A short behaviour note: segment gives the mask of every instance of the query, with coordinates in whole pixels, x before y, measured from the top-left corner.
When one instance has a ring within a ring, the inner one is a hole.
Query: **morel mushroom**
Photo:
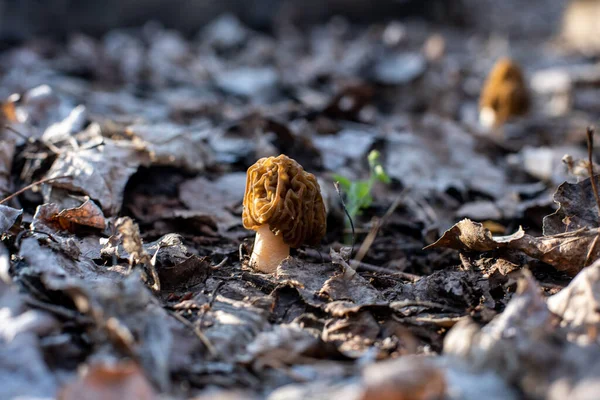
[[[481,124],[487,127],[499,126],[514,116],[518,116],[526,114],[529,108],[529,95],[523,74],[519,66],[510,59],[505,58],[498,61],[488,76],[480,97],[480,112],[479,116]]]
[[[289,256],[290,247],[296,248],[302,245],[317,245],[326,233],[326,212],[319,185],[314,175],[306,172],[296,161],[284,155],[276,157],[260,158],[247,172],[246,189],[243,204],[243,224],[245,228],[255,230],[256,236],[250,265],[259,271],[273,274],[283,259]]]

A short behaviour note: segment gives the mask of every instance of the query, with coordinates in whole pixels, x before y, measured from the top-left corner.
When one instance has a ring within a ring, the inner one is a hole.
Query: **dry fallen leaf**
[[[22,217],[23,210],[19,210],[0,204],[0,234],[1,234],[11,229],[16,222]]]
[[[444,343],[444,353],[460,357],[479,370],[492,370],[502,376],[506,381],[518,386],[527,397],[556,399],[567,398],[587,399],[591,397],[574,394],[593,391],[600,367],[600,350],[595,346],[578,346],[568,341],[566,332],[558,330],[558,317],[551,313],[535,281],[528,273],[519,283],[517,292],[502,314],[495,317],[488,325],[481,327],[473,321],[465,320],[458,323],[446,336]]]
[[[137,124],[128,126],[126,129],[127,134],[131,136],[133,141],[137,148],[148,153],[150,157],[150,162],[154,165],[160,165],[176,167],[180,167],[188,171],[196,173],[201,172],[212,162],[212,156],[208,150],[208,146],[204,143],[205,135],[202,130],[194,131],[193,127],[191,128],[174,124]]]
[[[417,124],[410,124],[392,132],[387,137],[389,143],[386,147],[385,169],[389,176],[398,179],[406,186],[416,190],[442,192],[452,188],[462,192],[469,190],[480,192],[498,199],[504,196],[507,190],[507,178],[504,171],[493,163],[485,154],[477,150],[478,141],[461,126],[453,121],[429,113]]]
[[[329,356],[341,356],[334,347],[315,337],[305,330],[296,324],[282,325],[276,326],[272,331],[260,333],[252,342],[247,345],[248,353],[241,356],[237,357],[238,361],[250,364],[255,371],[259,372],[267,368],[279,368],[286,366],[297,364],[308,364],[319,358],[325,358]]]
[[[359,400],[441,400],[446,398],[446,380],[443,372],[428,360],[410,357],[403,357],[399,359],[379,363],[368,366],[363,373],[365,388]]]
[[[158,398],[155,391],[136,363],[123,361],[116,364],[100,363],[92,364],[85,372],[82,377],[75,381],[68,384],[62,388],[58,396],[59,400],[117,400],[128,399],[151,400]]]
[[[598,335],[600,327],[600,261],[596,261],[595,263],[585,268],[573,279],[569,285],[558,293],[550,297],[547,302],[549,310],[561,317],[561,326],[565,327],[568,331],[568,338],[582,345],[593,343],[597,343],[599,339]]]
[[[230,210],[237,204],[241,203],[244,195],[244,190],[246,182],[246,173],[235,173],[233,174],[228,174],[214,181],[210,181],[202,176],[185,182],[179,188],[181,201],[191,210],[203,212],[213,217],[222,230],[226,231],[236,225],[241,224],[241,219],[233,215]]]
[[[92,201],[88,199],[80,206],[75,208],[60,210],[58,205],[51,203],[45,204],[38,207],[32,223],[35,229],[43,230],[44,226],[51,228],[50,231],[55,230],[65,230],[75,234],[82,228],[91,228],[99,230],[104,230],[106,226],[106,221],[101,209]]]
[[[521,228],[512,235],[506,236],[493,237],[490,231],[478,223],[464,219],[445,232],[439,240],[425,248],[437,248],[441,247],[452,248],[460,251],[477,252],[486,252],[500,250],[518,251],[528,256],[552,265],[558,270],[573,275],[577,274],[580,270],[600,258],[600,231],[596,229],[582,228],[570,232],[548,236],[534,237],[526,234]]]
[[[50,178],[62,176],[72,176],[70,180],[63,182],[56,181],[45,186],[44,193],[45,202],[54,202],[59,203],[65,200],[65,195],[57,189],[61,189],[78,193],[85,193],[93,200],[98,202],[108,217],[117,214],[121,207],[125,186],[130,176],[136,172],[140,162],[139,158],[134,150],[120,147],[106,139],[103,147],[91,149],[74,151],[67,151],[59,155],[45,177]]]
[[[335,344],[340,352],[345,355],[352,358],[358,358],[370,351],[371,347],[380,333],[381,329],[378,323],[371,313],[366,311],[356,313],[352,313],[342,318],[332,318],[326,321],[324,327],[322,334],[323,341]]]
[[[56,216],[61,227],[72,232],[75,225],[85,226],[102,230],[106,227],[106,222],[101,209],[91,200],[86,200],[79,208],[63,210]]]
[[[553,196],[554,200],[559,206],[555,213],[545,217],[543,221],[544,235],[553,235],[567,232],[571,232],[583,228],[598,228],[600,225],[600,216],[590,178],[588,178],[576,183],[570,183],[566,182],[560,185]],[[596,185],[600,187],[600,178],[596,177]]]
[[[514,235],[494,238],[489,230],[485,228],[482,224],[474,222],[468,219],[463,219],[448,230],[434,243],[425,248],[445,247],[460,250],[483,252],[491,251],[506,247],[507,243],[523,237],[525,233],[521,228]]]
[[[39,398],[51,398],[55,396],[57,385],[57,379],[51,372],[44,359],[43,350],[40,345],[40,339],[60,330],[60,322],[50,314],[40,310],[29,309],[25,304],[28,297],[19,292],[15,286],[11,286],[5,275],[9,272],[4,270],[9,264],[9,255],[3,245],[0,249],[0,262],[2,266],[0,270],[0,374],[3,378],[0,388],[0,398],[9,399],[22,397]]]

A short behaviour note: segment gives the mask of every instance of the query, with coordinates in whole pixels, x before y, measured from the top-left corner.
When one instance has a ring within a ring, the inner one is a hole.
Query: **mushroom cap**
[[[529,106],[529,95],[524,76],[520,67],[510,59],[505,58],[498,61],[494,66],[487,78],[480,96],[480,109],[489,108],[495,111],[497,115],[497,121],[501,123],[513,116],[525,114],[528,110]]]
[[[281,235],[285,243],[294,248],[303,244],[312,245],[317,245],[326,233],[326,212],[319,185],[314,175],[305,171],[296,161],[284,155],[262,158],[248,169],[242,216],[244,228],[256,230],[261,226],[267,224],[275,235]]]
[[[508,58],[502,58],[496,62],[489,75],[488,79],[492,81],[498,82],[505,81],[512,81],[519,82],[524,84],[525,80],[521,69],[519,65],[512,60]]]

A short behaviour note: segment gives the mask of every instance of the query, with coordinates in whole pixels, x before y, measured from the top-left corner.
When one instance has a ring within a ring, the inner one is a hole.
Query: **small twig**
[[[29,137],[18,131],[18,130],[13,127],[9,125],[4,125],[5,128],[10,131],[16,134],[25,140],[29,143],[34,143],[37,141],[45,146],[52,152],[57,155],[62,153],[63,151],[57,147],[53,144],[45,141],[41,139],[36,139]]]
[[[50,234],[49,233],[33,229],[27,230],[24,229],[18,233],[15,239],[15,243],[17,250],[19,250],[24,236],[26,235],[35,234],[40,234],[48,236],[49,239],[56,243],[59,243],[57,239],[56,239]]]
[[[405,279],[415,282],[422,278],[421,276],[401,271],[394,270],[389,268],[378,266],[354,260],[350,260],[350,265],[356,270],[364,270],[368,271],[388,274],[398,276]]]
[[[361,270],[397,276],[401,278],[409,280],[414,282],[422,278],[421,276],[405,272],[390,268],[379,266],[374,265],[362,262],[353,259],[349,261],[350,266],[356,270]],[[304,249],[303,252],[306,255],[310,257],[317,257],[317,255],[320,255],[316,250],[312,249]],[[331,262],[331,256],[325,254],[321,255],[323,262]],[[420,245],[418,248],[420,249]]]
[[[600,217],[600,198],[597,187],[593,170],[593,143],[594,127],[589,126],[586,131],[587,138],[588,158],[588,168],[593,192],[598,210],[599,215]]]
[[[399,205],[402,195],[399,195],[395,200],[389,208],[381,219],[377,219],[372,228],[363,242],[359,248],[355,257],[355,260],[360,261],[365,257],[371,246],[376,238],[379,231],[386,221],[393,213]]]
[[[153,256],[150,260],[148,267],[150,270],[154,283],[152,286],[153,290],[159,291],[161,290],[161,286],[160,281],[156,267],[157,256],[162,247],[163,246],[159,244],[157,249]]]
[[[323,263],[325,262],[325,257],[324,259],[323,255],[319,249],[315,249],[317,252],[320,258],[320,262]]]
[[[228,257],[225,257],[222,261],[217,264],[213,266],[210,267],[213,269],[218,269],[224,266],[228,260]]]
[[[225,282],[221,280],[217,285],[211,294],[211,297],[209,301],[209,307],[212,308],[216,299],[218,292]]]
[[[380,219],[374,217],[373,221],[373,225],[371,229],[363,241],[361,245],[357,251],[356,255],[353,259],[360,262],[365,257],[372,245],[376,238],[380,228],[382,224]]]
[[[89,317],[78,312],[59,306],[45,302],[40,301],[32,298],[26,298],[24,302],[32,307],[44,310],[63,318],[76,321],[81,324],[92,324],[93,320]]]
[[[457,313],[461,313],[462,310],[440,303],[430,301],[420,300],[404,300],[400,301],[395,301],[390,303],[390,307],[394,310],[398,310],[409,307],[419,307],[439,309],[444,311]]]
[[[19,131],[13,127],[9,125],[4,125],[4,128],[14,133],[20,137],[28,142],[33,143],[35,140],[32,138],[27,136]]]
[[[105,143],[104,138],[101,138],[101,140],[99,142],[86,146],[81,147],[82,150],[91,150],[99,147],[105,145]]]
[[[438,317],[438,318],[430,316],[420,317],[400,317],[394,314],[391,314],[392,319],[405,325],[410,324],[420,326],[424,324],[432,324],[444,328],[450,328],[455,325],[461,320],[465,318],[464,316],[450,317]]]
[[[212,292],[210,296],[210,298],[208,304],[202,308],[202,312],[199,319],[197,323],[197,328],[201,331],[203,323],[204,323],[204,318],[208,310],[212,309],[213,305],[216,300],[218,292],[223,285],[224,285],[225,281],[221,280],[220,280],[217,285]]]
[[[35,296],[38,298],[47,300],[47,303],[51,301],[45,293],[44,293],[26,278],[22,277],[18,278],[16,278],[18,281],[20,283],[30,292]]]
[[[341,190],[339,186],[339,181],[338,183],[337,181],[333,183],[337,193],[339,197],[344,211],[350,223],[352,232],[352,237],[351,250],[350,257],[351,259],[354,252],[354,248],[356,239],[355,229],[353,221],[348,211],[342,196]]]
[[[582,268],[590,264],[592,260],[591,260],[595,252],[598,241],[600,236],[600,232],[596,234],[592,243],[588,250],[584,264],[583,263]]]
[[[538,285],[543,288],[547,289],[558,290],[562,290],[567,285],[562,285],[553,283],[545,282],[538,282]]]
[[[192,329],[193,331],[199,339],[205,346],[208,350],[210,354],[214,357],[218,354],[216,350],[210,341],[203,333],[200,329],[193,324],[182,316],[175,312],[167,310],[168,313],[176,319],[187,327]]]
[[[244,244],[243,242],[239,244],[238,251],[239,260],[242,264],[244,261],[244,256],[243,252]]]
[[[71,178],[73,177],[69,175],[66,175],[57,177],[49,178],[45,178],[32,183],[19,190],[16,192],[1,200],[0,199],[0,204],[2,204],[21,194],[35,186],[57,180],[67,178]]]

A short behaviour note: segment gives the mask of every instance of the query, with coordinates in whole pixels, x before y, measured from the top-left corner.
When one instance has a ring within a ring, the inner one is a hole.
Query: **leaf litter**
[[[586,103],[571,102],[561,113],[554,107],[563,90],[577,97],[597,86],[597,76],[579,73],[581,60],[539,45],[550,39],[533,27],[510,43],[527,73],[533,76],[540,107],[489,133],[475,123],[479,89],[494,61],[504,52],[477,23],[468,28],[407,20],[361,26],[335,20],[309,28],[306,35],[286,28],[272,36],[252,30],[230,14],[213,21],[192,40],[152,22],[141,29],[112,30],[99,39],[75,34],[66,43],[26,42],[2,52],[3,127],[0,145],[0,210],[0,369],[2,398],[152,398],[381,399],[477,399],[484,391],[490,399],[545,398],[594,398],[600,375],[598,351],[599,210],[584,156],[585,127],[598,116]],[[297,249],[270,275],[258,273],[248,266],[253,234],[241,222],[246,169],[259,158],[282,153],[295,159],[318,177],[328,209],[328,234],[318,247]],[[369,177],[367,153],[378,150],[391,184],[373,184],[370,204],[353,220],[360,257],[343,243],[349,234],[341,202],[332,185],[336,175],[355,182]],[[549,64],[574,83],[563,87],[544,85]],[[536,1],[520,11],[534,15]]]

